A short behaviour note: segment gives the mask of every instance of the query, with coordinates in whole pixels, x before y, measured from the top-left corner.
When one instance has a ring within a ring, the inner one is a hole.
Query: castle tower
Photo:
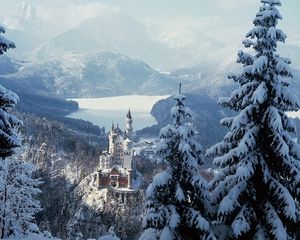
[[[130,110],[129,110],[126,116],[126,132],[130,140],[131,138],[132,140],[133,128],[132,124],[133,122]]]
[[[131,153],[132,145],[132,141],[128,138],[127,137],[124,141],[124,150],[125,152],[130,151]]]
[[[113,155],[115,151],[115,138],[116,138],[114,130],[114,125],[113,123],[110,131],[109,134],[109,153]]]
[[[126,169],[132,169],[132,143],[130,139],[128,138],[127,137],[124,141],[124,156],[123,167]]]

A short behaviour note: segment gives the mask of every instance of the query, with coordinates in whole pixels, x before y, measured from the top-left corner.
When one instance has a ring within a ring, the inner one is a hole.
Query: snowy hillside
[[[18,236],[19,237],[12,237],[6,238],[3,240],[61,240],[61,239],[53,237],[52,237],[50,233],[40,234],[32,233],[25,237],[22,237],[22,238]]]
[[[242,69],[235,62],[237,56],[231,52],[237,52],[239,48],[233,50],[230,46],[219,50],[212,54],[198,65],[194,67],[176,70],[170,74],[161,73],[153,69],[144,62],[118,54],[107,52],[96,52],[83,54],[67,53],[62,54],[44,61],[30,62],[24,63],[4,57],[3,62],[5,70],[2,74],[7,74],[0,77],[3,84],[9,88],[24,92],[28,91],[43,95],[68,98],[105,97],[125,95],[167,95],[175,93],[179,82],[183,84],[184,91],[189,92],[206,94],[212,97],[226,96],[234,86],[233,82],[227,79],[228,73],[239,71]],[[292,85],[297,95],[300,90],[300,82],[295,80],[300,79],[300,74],[296,69]]]
[[[14,14],[10,16],[1,16],[0,19],[7,28],[7,35],[10,39],[14,39],[14,41],[17,47],[15,50],[10,52],[10,54],[19,56],[22,55],[24,56],[28,54],[32,51],[38,46],[44,42],[49,35],[45,30],[47,29],[43,24],[38,18],[36,13],[36,9],[28,2],[21,2],[16,6],[16,10]]]
[[[198,91],[206,93],[210,96],[217,97],[228,95],[230,89],[231,90],[235,87],[234,83],[226,77],[231,73],[242,71],[242,66],[236,63],[237,58],[237,54],[242,48],[242,46],[227,46],[213,52],[194,67],[179,69],[171,73],[171,76],[177,79],[186,85],[189,92],[197,93]],[[288,58],[293,59],[292,64],[294,75],[291,85],[293,86],[292,90],[300,97],[300,70],[300,59],[297,57],[300,56],[300,47],[294,47],[290,45],[281,45],[279,52]],[[187,85],[194,83],[192,88]]]
[[[149,30],[151,37],[155,40],[161,43],[170,50],[173,54],[173,60],[176,68],[191,67],[200,63],[204,61],[212,54],[224,48],[225,46],[224,44],[210,37],[203,32],[192,28],[183,24],[178,23],[173,25],[167,26],[162,26],[158,25]]]
[[[8,58],[7,56],[0,56],[0,75],[5,75],[7,74],[16,73],[20,68],[23,64],[23,62],[12,58]]]
[[[165,74],[162,74],[154,70],[142,61],[136,60],[125,56],[107,52],[98,52],[91,54],[77,54],[67,53],[43,62],[35,62],[24,65],[19,72],[4,77],[3,81],[5,86],[19,89],[22,88],[24,92],[27,89],[43,95],[54,95],[66,98],[97,97],[135,94],[162,95],[174,92],[177,87],[178,83],[176,79]]]

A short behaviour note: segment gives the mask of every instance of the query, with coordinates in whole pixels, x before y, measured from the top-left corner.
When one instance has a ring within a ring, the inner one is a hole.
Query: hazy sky
[[[153,21],[159,23],[171,22],[180,23],[184,22],[189,25],[194,25],[215,38],[227,38],[229,42],[231,39],[226,32],[227,28],[231,35],[236,33],[240,37],[243,30],[243,36],[251,27],[251,23],[259,6],[260,0],[28,0],[28,2],[37,8],[37,14],[45,20],[57,25],[66,27],[73,26],[88,18],[97,14],[102,11],[118,11],[122,13],[133,17],[143,22],[148,21]],[[300,33],[300,19],[299,14],[300,4],[300,0],[282,0],[283,5],[280,9],[283,16],[284,20],[281,26],[288,34],[291,39],[298,40]],[[15,11],[17,3],[23,2],[22,0],[0,0],[0,15],[11,14]]]
[[[229,16],[234,17],[239,16],[244,16],[256,10],[258,7],[260,0],[26,0],[30,3],[36,6],[39,5],[43,6],[60,8],[70,4],[80,5],[94,3],[100,3],[119,7],[126,13],[133,16],[144,17],[144,16],[161,17],[168,17],[180,15],[184,15],[197,17],[210,16]],[[298,14],[300,7],[300,0],[282,0],[283,5],[282,10],[283,12],[288,18],[299,22]],[[0,0],[1,6],[1,11],[5,8],[13,9],[21,0]]]

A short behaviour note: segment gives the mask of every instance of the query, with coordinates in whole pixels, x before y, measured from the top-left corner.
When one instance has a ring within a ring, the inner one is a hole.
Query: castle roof
[[[132,141],[128,138],[127,138],[123,141],[126,143],[131,143]]]
[[[115,134],[119,135],[124,138],[125,138],[126,134],[119,128],[119,126],[118,126],[114,128],[112,128],[112,130]]]
[[[132,117],[130,109],[129,110],[126,116],[128,119],[132,119]]]

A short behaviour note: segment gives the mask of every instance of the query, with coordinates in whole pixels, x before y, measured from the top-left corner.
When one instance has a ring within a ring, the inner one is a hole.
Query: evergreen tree
[[[161,130],[160,135],[161,142],[157,147],[157,153],[158,161],[167,165],[167,170],[155,176],[152,183],[149,186],[146,193],[146,215],[143,222],[143,226],[147,229],[139,240],[154,239],[213,239],[211,232],[209,221],[207,219],[207,214],[209,206],[207,183],[200,175],[199,170],[199,165],[202,164],[203,158],[201,147],[195,140],[195,130],[189,121],[191,117],[190,109],[184,106],[185,96],[180,94],[174,97],[176,104],[172,109],[171,113],[173,120],[173,124],[167,126]]]
[[[21,145],[20,141],[17,135],[16,127],[21,124],[20,120],[10,114],[11,109],[13,108],[18,101],[18,96],[14,93],[6,89],[0,85],[0,158],[4,159],[5,158],[13,154],[16,147],[20,147]],[[4,54],[9,48],[13,48],[15,47],[14,43],[1,36],[2,33],[5,33],[5,29],[0,25],[0,55]]]
[[[247,34],[247,38],[243,43],[247,49],[253,47],[254,55],[241,51],[238,55],[238,63],[244,64],[242,73],[230,76],[240,87],[233,92],[229,98],[221,98],[219,101],[221,105],[237,111],[238,115],[234,117],[223,119],[220,124],[231,128],[222,141],[207,151],[207,155],[217,155],[213,163],[221,168],[220,172],[211,184],[212,192],[211,200],[216,209],[216,219],[219,224],[228,227],[229,232],[225,239],[261,239],[278,240],[295,239],[296,224],[299,228],[299,216],[300,146],[291,138],[296,131],[294,123],[284,112],[299,110],[299,103],[295,96],[288,89],[292,75],[290,60],[279,56],[276,52],[278,42],[284,42],[286,38],[285,34],[277,28],[278,20],[282,19],[277,7],[281,5],[280,0],[262,0],[262,5],[254,20],[254,28]]]
[[[110,228],[108,231],[108,235],[103,236],[98,239],[99,240],[120,240],[116,235],[114,231],[114,229],[115,228],[111,227]]]
[[[76,239],[74,240],[84,240],[83,235],[81,232],[78,232],[76,235]]]
[[[27,234],[29,229],[33,229],[35,225],[33,223],[35,214],[41,210],[39,203],[34,197],[41,191],[38,188],[40,183],[38,179],[34,179],[32,175],[34,170],[33,165],[22,161],[14,157],[11,158],[7,158],[0,162],[0,225],[1,239],[11,236],[23,236]]]
[[[25,235],[31,231],[38,231],[37,227],[33,222],[34,216],[40,209],[39,202],[33,197],[41,191],[38,188],[40,182],[32,177],[33,171],[33,166],[18,159],[17,157],[9,158],[8,157],[15,153],[15,148],[20,147],[22,144],[17,132],[17,127],[22,124],[20,120],[13,116],[10,112],[18,101],[18,96],[14,93],[6,89],[0,85],[0,158],[4,159],[0,163],[0,238],[2,239],[11,236],[15,236],[20,237]],[[0,35],[0,55],[4,54],[9,48],[15,48],[15,44]],[[0,25],[0,34],[5,33],[5,29]]]
[[[4,27],[0,25],[0,55],[4,54],[9,48],[15,48],[15,44],[12,42],[6,39],[5,37],[1,36],[1,34],[5,33],[5,29]]]

